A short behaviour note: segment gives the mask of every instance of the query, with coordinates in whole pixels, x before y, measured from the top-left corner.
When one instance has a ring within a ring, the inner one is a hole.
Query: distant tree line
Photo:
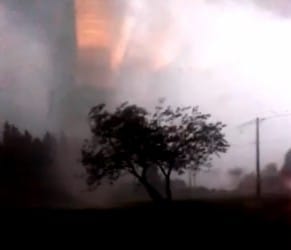
[[[290,194],[291,186],[291,149],[286,153],[284,162],[282,168],[278,167],[276,163],[270,163],[265,166],[261,171],[261,179],[262,195],[283,195],[285,196]],[[229,170],[228,173],[232,180],[235,187],[235,192],[239,194],[247,195],[254,194],[256,186],[256,175],[254,171],[246,173],[244,168],[240,167],[236,167]]]
[[[56,140],[50,133],[46,133],[41,139],[33,136],[27,131],[22,132],[15,126],[6,122],[3,127],[0,139],[0,202],[5,203],[7,198],[13,203],[21,203],[30,202],[29,199],[38,196],[43,195],[44,190],[48,187],[50,181],[47,177],[48,167],[53,164],[55,156]]]

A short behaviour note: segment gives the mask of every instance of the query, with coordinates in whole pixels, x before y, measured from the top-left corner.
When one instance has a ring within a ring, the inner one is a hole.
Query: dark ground
[[[188,201],[175,202],[171,205],[157,206],[149,203],[129,205],[123,208],[76,210],[54,209],[3,209],[0,216],[1,226],[9,231],[32,234],[49,231],[49,233],[40,233],[51,238],[53,234],[61,236],[67,233],[71,236],[71,240],[82,237],[86,238],[85,242],[104,239],[103,235],[114,242],[117,236],[130,241],[137,236],[146,242],[153,239],[152,236],[165,240],[169,243],[173,240],[178,241],[187,241],[207,239],[206,243],[214,244],[213,238],[217,237],[222,240],[221,247],[232,239],[237,242],[258,242],[262,246],[270,242],[283,244],[291,241],[291,201],[284,199],[267,199],[260,201],[252,199],[229,199],[231,200]]]

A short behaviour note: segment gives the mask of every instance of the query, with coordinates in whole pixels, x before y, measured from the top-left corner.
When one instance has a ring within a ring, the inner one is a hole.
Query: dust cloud
[[[1,44],[0,51],[1,55],[0,62],[0,122],[7,120],[15,124],[23,129],[28,129],[33,131],[38,134],[43,132],[48,129],[47,124],[47,119],[49,100],[49,95],[52,78],[52,67],[51,54],[47,45],[46,39],[38,29],[27,22],[20,14],[2,6],[1,5],[0,18],[0,30]]]

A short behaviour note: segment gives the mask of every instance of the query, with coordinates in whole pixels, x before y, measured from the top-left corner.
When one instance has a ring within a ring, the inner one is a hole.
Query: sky
[[[76,28],[79,49],[94,48],[109,50],[110,72],[110,81],[112,92],[111,104],[115,105],[126,100],[151,108],[159,97],[166,97],[169,104],[177,105],[199,105],[201,111],[212,114],[214,120],[220,120],[228,125],[225,131],[231,147],[227,154],[214,161],[213,165],[225,171],[230,168],[239,166],[251,171],[255,168],[255,128],[253,124],[242,127],[240,125],[255,118],[291,112],[291,76],[289,68],[291,57],[291,6],[288,0],[167,0],[78,0],[75,5],[79,17]],[[46,115],[49,109],[49,96],[51,88],[53,61],[51,48],[42,33],[24,21],[20,22],[12,18],[13,14],[1,6],[0,12],[1,55],[0,60],[1,87],[4,83],[6,72],[14,72],[15,91],[6,94],[3,87],[0,92],[1,114],[3,119],[13,110],[14,117],[9,117],[26,128],[37,130],[47,124]],[[272,161],[281,165],[286,151],[291,147],[291,116],[262,121],[261,132],[261,154],[262,166]],[[218,176],[215,170],[212,178],[201,176],[200,180],[219,186],[226,183],[225,175]],[[93,70],[97,80],[100,75],[100,70]],[[93,59],[98,61],[98,55],[91,54]]]
[[[235,0],[158,0],[154,1],[148,0],[107,1],[103,0],[94,1],[87,0],[87,10],[84,1],[78,1],[82,6],[80,13],[85,16],[79,24],[79,47],[84,48],[105,48],[110,50],[111,77],[110,86],[114,86],[113,96],[110,100],[111,104],[115,105],[126,100],[151,108],[159,97],[166,97],[169,104],[177,105],[199,105],[201,111],[212,114],[214,120],[219,120],[229,125],[225,131],[231,146],[229,152],[213,162],[214,167],[223,170],[200,175],[197,181],[218,187],[227,185],[227,169],[234,167],[242,167],[247,171],[255,171],[255,128],[254,123],[242,127],[241,125],[258,117],[267,117],[291,112],[290,105],[291,76],[289,70],[291,55],[291,6],[288,0],[247,0],[243,1]],[[261,161],[263,166],[274,161],[281,167],[286,152],[291,146],[289,129],[291,125],[291,116],[267,120],[261,123]],[[116,2],[123,6],[117,18]]]
[[[287,1],[267,1],[234,1],[228,0],[206,1],[176,0],[151,2],[152,1],[130,1],[128,14],[124,16],[123,28],[124,32],[120,39],[121,48],[117,49],[119,56],[119,66],[115,65],[116,83],[118,89],[117,102],[125,98],[144,105],[150,105],[160,96],[166,97],[169,103],[177,105],[199,105],[202,112],[212,113],[214,119],[223,121],[229,126],[226,130],[227,136],[232,146],[228,154],[215,162],[216,166],[225,166],[230,167],[241,166],[253,171],[255,164],[255,129],[254,124],[240,128],[240,125],[258,117],[262,117],[288,113],[290,109],[291,74],[289,68],[291,57],[291,17],[288,12],[290,5]],[[291,138],[290,127],[291,117],[285,117],[264,121],[261,128],[262,164],[274,161],[282,164],[284,154],[291,145]]]

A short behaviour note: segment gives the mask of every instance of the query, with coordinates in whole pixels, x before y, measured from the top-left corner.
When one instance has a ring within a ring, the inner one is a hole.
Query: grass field
[[[67,236],[68,242],[79,239],[85,244],[91,243],[94,245],[106,239],[106,243],[129,243],[136,237],[144,243],[153,241],[154,237],[167,244],[173,241],[184,242],[188,241],[193,245],[199,240],[206,244],[223,246],[227,243],[236,249],[236,245],[231,245],[230,240],[235,240],[237,245],[247,241],[248,247],[254,240],[262,247],[268,245],[270,241],[276,244],[284,242],[291,243],[291,200],[279,198],[270,198],[259,201],[249,198],[242,198],[238,199],[221,199],[186,201],[174,202],[170,205],[156,205],[149,203],[127,204],[126,206],[107,209],[38,209],[34,208],[2,209],[0,213],[1,227],[12,235],[27,235],[26,239],[39,235],[47,241],[51,241],[54,234],[61,239]],[[123,240],[118,242],[116,235]],[[217,238],[220,243],[213,239]]]
[[[62,225],[70,224],[71,225],[82,225],[98,223],[99,225],[127,223],[139,224],[144,223],[159,222],[163,223],[167,222],[190,223],[213,226],[220,223],[236,225],[244,224],[255,225],[260,225],[277,224],[281,226],[291,226],[291,199],[273,198],[263,199],[259,201],[251,198],[244,198],[234,199],[227,199],[196,200],[190,201],[176,201],[171,204],[157,205],[150,203],[132,203],[119,207],[104,209],[93,208],[87,209],[31,208],[23,208],[3,209],[0,218],[2,223],[9,222],[10,224],[17,223],[27,223],[41,225],[49,224]]]

